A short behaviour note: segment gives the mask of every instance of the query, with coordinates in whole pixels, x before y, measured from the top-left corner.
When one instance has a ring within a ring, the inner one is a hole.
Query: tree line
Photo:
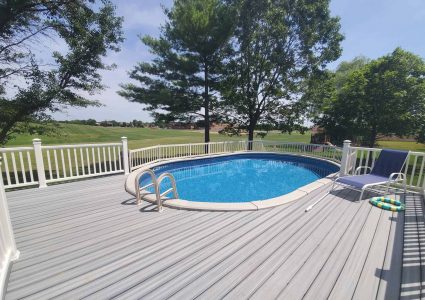
[[[119,93],[130,101],[144,104],[146,110],[151,111],[154,117],[169,120],[186,120],[195,116],[203,119],[205,124],[205,142],[209,142],[209,125],[211,121],[228,123],[248,131],[248,139],[253,140],[255,128],[261,124],[269,124],[283,131],[291,131],[303,124],[305,120],[304,110],[305,104],[300,101],[307,87],[306,81],[324,71],[327,64],[337,59],[341,53],[340,44],[343,38],[340,32],[339,18],[330,16],[329,0],[310,1],[306,0],[176,0],[172,9],[164,9],[168,20],[162,28],[159,38],[145,36],[140,39],[155,56],[152,62],[140,62],[130,73],[130,77],[139,84],[131,83],[123,84]]]
[[[89,119],[85,120],[70,120],[60,121],[58,122],[68,124],[87,125],[91,126],[112,127],[126,127],[143,128],[149,126],[154,125],[154,123],[145,122],[137,120],[133,120],[128,122],[123,121],[109,120],[99,121],[99,122],[94,119]]]
[[[425,142],[425,63],[422,58],[397,47],[392,53],[373,60],[362,57],[358,57],[348,62],[342,62],[334,72],[329,71],[325,73],[323,77],[311,83],[310,94],[306,95],[316,107],[317,111],[313,118],[315,123],[325,128],[335,143],[341,144],[344,139],[351,139],[359,144],[366,145],[372,148],[382,138],[393,135],[398,137],[409,136],[414,136],[418,142]]]
[[[173,7],[165,10],[167,21],[158,39],[146,35],[140,39],[155,56],[153,62],[140,62],[130,73],[130,77],[139,83],[122,84],[122,89],[119,93],[130,101],[144,104],[156,119],[184,121],[195,117],[203,119],[205,124],[205,142],[209,142],[209,125],[211,121],[228,123],[230,132],[248,131],[248,140],[254,139],[254,130],[260,126],[276,128],[282,131],[304,130],[307,120],[324,128],[333,143],[341,144],[343,140],[349,138],[361,144],[373,147],[381,137],[391,135],[414,135],[419,142],[425,141],[425,64],[421,57],[398,48],[391,53],[375,60],[359,57],[350,62],[342,62],[334,72],[325,67],[340,57],[342,37],[339,18],[330,16],[329,1],[277,0],[176,0]]]

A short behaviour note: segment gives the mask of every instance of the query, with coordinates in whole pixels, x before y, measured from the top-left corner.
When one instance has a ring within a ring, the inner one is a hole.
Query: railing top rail
[[[216,142],[202,143],[187,143],[177,144],[173,144],[157,145],[160,147],[180,146],[193,145],[199,145],[216,144],[234,143],[244,143],[248,141],[240,140],[236,140],[234,141],[220,141]]]
[[[421,156],[425,156],[425,152],[410,151],[409,152],[410,155]]]
[[[333,145],[317,144],[307,143],[297,142],[271,141],[259,141],[257,140],[253,142],[261,142],[265,144],[282,144],[299,145],[303,145],[316,146],[325,147],[329,148],[342,149],[341,147]]]
[[[379,151],[383,150],[381,148],[377,148],[363,147],[353,146],[348,147],[351,149],[358,150],[362,150],[375,151]]]
[[[58,149],[77,148],[96,147],[116,146],[122,146],[122,143],[100,143],[98,144],[75,144],[57,145],[53,145],[41,146],[43,150],[44,149]]]
[[[381,148],[377,148],[363,147],[356,147],[350,146],[350,149],[357,150],[362,150],[378,152],[384,149]],[[409,151],[410,156],[411,155],[420,156],[425,156],[425,152],[411,151]]]
[[[190,146],[205,145],[210,144],[208,145],[218,144],[241,143],[247,141],[223,141],[221,142],[200,143],[188,143],[176,144],[172,144],[158,145],[140,148],[129,150],[131,152],[136,152],[138,151],[152,149],[157,148],[176,147]],[[260,142],[258,141],[257,141],[255,142]]]
[[[17,147],[3,148],[4,147],[0,148],[0,152],[11,152],[20,151],[29,150],[33,150],[33,147]]]
[[[210,145],[225,144],[244,143],[248,143],[248,141],[244,140],[237,140],[235,141],[225,141],[205,143],[197,143],[175,144],[169,144],[152,146],[135,149],[129,150],[130,152],[134,152],[152,149],[159,148],[179,147],[190,146],[201,146],[209,144]],[[320,147],[339,150],[342,150],[342,148],[337,146],[326,145],[320,144],[315,144],[296,142],[289,142],[271,141],[255,140],[251,142],[254,143],[260,143],[272,145],[304,145]]]
[[[154,146],[145,147],[141,148],[133,149],[129,150],[129,152],[135,152],[143,150],[153,149],[158,147],[158,145],[156,145]]]

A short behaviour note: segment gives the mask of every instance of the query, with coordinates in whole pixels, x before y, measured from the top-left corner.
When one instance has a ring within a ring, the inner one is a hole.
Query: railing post
[[[7,284],[7,275],[9,271],[10,267],[10,262],[19,259],[19,252],[17,249],[12,226],[10,216],[9,210],[4,187],[3,185],[3,181],[0,181],[0,242],[2,250],[0,252],[0,298],[4,295]],[[0,170],[1,168],[1,156],[0,158]]]
[[[122,150],[123,166],[125,174],[126,175],[130,174],[129,173],[129,161],[128,144],[127,137],[121,137],[122,145]]]
[[[47,187],[46,181],[44,164],[41,145],[41,140],[37,138],[33,139],[33,143],[35,158],[36,165],[38,178],[39,186],[41,188]]]
[[[349,150],[351,143],[351,141],[349,140],[344,140],[343,145],[342,155],[340,172],[340,176],[343,176],[347,174],[347,166],[348,162]]]

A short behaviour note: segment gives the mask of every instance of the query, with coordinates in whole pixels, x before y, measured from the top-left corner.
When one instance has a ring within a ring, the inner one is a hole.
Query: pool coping
[[[178,209],[209,211],[252,211],[274,207],[290,203],[300,199],[321,187],[331,182],[338,172],[336,172],[301,187],[289,193],[270,199],[245,202],[222,203],[220,202],[199,202],[165,197],[163,200],[163,206]],[[278,152],[246,151],[240,151],[236,152],[195,156],[180,158],[166,159],[146,164],[132,171],[127,177],[125,183],[125,190],[132,195],[136,197],[135,188],[135,180],[137,176],[141,171],[172,162],[195,160],[206,158],[246,154],[272,154],[287,155],[301,157],[306,157],[327,162],[339,166],[341,165],[334,161],[322,158],[312,156]],[[141,195],[142,199],[153,204],[157,202],[155,194],[143,189]]]

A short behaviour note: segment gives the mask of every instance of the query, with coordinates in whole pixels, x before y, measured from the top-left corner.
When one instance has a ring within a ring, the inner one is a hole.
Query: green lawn
[[[122,135],[128,138],[130,149],[145,147],[162,144],[198,143],[203,142],[203,131],[138,128],[105,127],[70,124],[60,124],[60,128],[57,130],[60,134],[37,136],[26,134],[19,135],[8,143],[5,147],[20,146],[27,146],[32,144],[32,139],[37,137],[41,138],[43,144],[67,144],[90,143],[96,143],[119,142]],[[284,134],[277,132],[270,132],[264,139],[270,141],[295,142],[301,142],[308,143],[310,140],[310,133],[301,134],[297,132],[290,134]],[[379,141],[379,147],[417,151],[425,152],[425,144],[419,144],[415,142],[403,141]],[[231,137],[225,136],[215,133],[211,133],[211,140],[215,141],[246,140],[247,136]]]
[[[203,142],[203,131],[141,128],[104,127],[72,124],[60,124],[59,134],[38,136],[26,134],[20,135],[7,143],[6,147],[19,146],[27,146],[32,144],[32,139],[37,138],[41,138],[43,144],[67,144],[90,143],[96,143],[119,142],[122,136],[127,136],[129,143],[129,147],[132,149],[162,144],[199,143]],[[283,134],[276,132],[271,132],[266,136],[265,140],[276,141],[299,142],[304,142],[308,143],[310,140],[310,132],[303,135],[299,133]],[[247,136],[230,137],[211,132],[211,140],[216,141],[245,140]]]
[[[379,141],[377,145],[381,148],[388,148],[404,150],[409,150],[419,152],[425,152],[425,144],[418,143],[410,141]]]

